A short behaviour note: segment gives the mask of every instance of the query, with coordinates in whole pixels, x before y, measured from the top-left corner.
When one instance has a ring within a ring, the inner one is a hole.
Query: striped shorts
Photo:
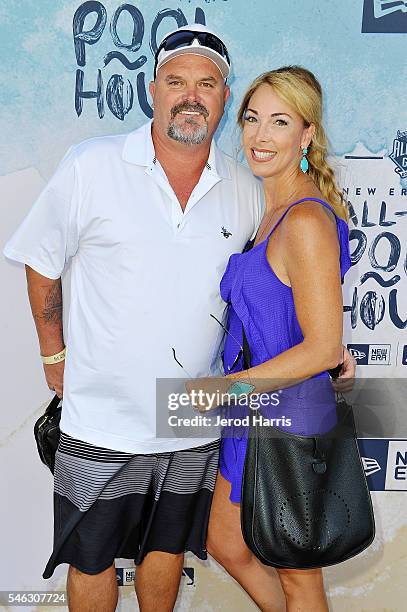
[[[51,577],[57,565],[67,563],[88,574],[97,574],[111,566],[115,558],[133,559],[139,565],[149,551],[163,551],[176,554],[189,550],[202,560],[207,558],[205,543],[210,509],[219,460],[219,440],[198,447],[179,451],[151,454],[131,454],[94,446],[62,433],[56,455],[54,479],[54,548],[43,574],[44,579]]]

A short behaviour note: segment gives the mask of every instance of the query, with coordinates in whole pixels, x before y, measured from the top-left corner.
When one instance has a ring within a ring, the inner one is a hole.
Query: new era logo
[[[122,586],[131,585],[134,583],[135,569],[136,568],[116,568],[116,577],[118,586]]]
[[[359,350],[355,348],[351,348],[350,351],[350,352],[355,359],[356,360],[358,361],[366,359],[367,355],[366,353]]]
[[[400,33],[407,32],[407,2],[403,0],[364,0],[364,4],[362,28],[363,33],[377,32],[378,33]]]
[[[380,465],[376,459],[371,458],[361,457],[363,466],[366,476],[369,476],[381,470],[381,466]]]
[[[392,1],[388,0],[373,0],[374,10],[374,15],[376,19],[381,18],[387,15],[398,12],[407,13],[407,5],[405,1],[399,0]]]
[[[356,359],[358,365],[368,365],[368,360],[369,344],[348,344],[347,347],[352,356]]]
[[[348,344],[347,347],[349,351],[354,357],[356,360],[358,365],[390,365],[391,348],[391,344]]]

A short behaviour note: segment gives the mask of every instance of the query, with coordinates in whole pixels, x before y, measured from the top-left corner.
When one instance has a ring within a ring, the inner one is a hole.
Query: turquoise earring
[[[302,151],[303,156],[300,162],[300,166],[301,170],[303,173],[307,173],[309,166],[308,160],[306,156],[308,152],[308,148],[303,148]]]

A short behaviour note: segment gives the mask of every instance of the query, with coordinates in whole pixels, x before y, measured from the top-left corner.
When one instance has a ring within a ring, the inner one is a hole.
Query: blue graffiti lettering
[[[105,7],[99,2],[91,0],[84,3],[76,10],[73,19],[73,32],[74,46],[77,64],[82,67],[86,65],[85,48],[85,43],[91,45],[98,42],[105,28],[107,19],[107,13]],[[83,28],[86,17],[92,13],[96,13],[97,17],[94,26],[89,30],[84,31]]]
[[[376,281],[380,286],[385,287],[390,287],[399,282],[401,277],[399,275],[395,275],[386,281],[377,272],[369,271],[361,276],[360,283],[361,285],[365,283],[368,279],[372,279]]]
[[[110,29],[113,41],[115,46],[134,52],[140,49],[144,35],[144,19],[139,9],[133,5],[127,3],[120,6],[115,12],[111,22]],[[133,30],[131,43],[123,43],[120,39],[117,32],[117,23],[119,18],[123,11],[127,11],[130,16],[131,16],[133,24]]]
[[[390,226],[396,224],[396,221],[387,221],[386,218],[387,207],[386,202],[382,201],[379,218],[379,225],[382,226]]]
[[[107,53],[104,59],[104,64],[105,68],[113,59],[119,60],[127,69],[131,70],[135,70],[143,66],[147,61],[147,57],[143,55],[133,62],[130,62],[123,53],[115,51]]]
[[[102,74],[100,69],[98,70],[97,83],[97,87],[96,91],[83,91],[84,72],[77,68],[76,75],[75,100],[75,108],[78,116],[81,115],[83,108],[83,99],[96,98],[99,118],[103,118],[104,114],[103,82]]]
[[[128,79],[124,80],[122,75],[114,74],[109,80],[106,90],[106,98],[107,104],[114,116],[123,121],[125,116],[131,109],[133,105],[134,94],[132,85]]]
[[[391,289],[389,296],[389,312],[391,320],[395,326],[399,329],[407,329],[407,319],[403,321],[400,317],[398,313],[397,296],[397,289]]]
[[[369,210],[367,201],[365,199],[363,206],[362,219],[361,226],[364,227],[371,227],[376,225],[375,223],[371,222],[368,220]]]
[[[387,272],[393,271],[396,267],[400,258],[401,246],[399,238],[395,235],[389,232],[382,232],[375,237],[369,251],[369,256],[370,262],[373,268],[383,270]],[[376,250],[379,243],[383,239],[387,240],[390,246],[390,251],[387,263],[382,265],[377,262],[376,255]]]
[[[352,229],[349,234],[349,240],[350,244],[353,240],[357,240],[357,245],[353,252],[351,252],[351,260],[353,265],[357,264],[363,255],[365,251],[367,244],[367,239],[366,235],[362,230],[356,229]]]
[[[154,56],[158,48],[157,35],[158,29],[163,20],[169,18],[174,20],[175,22],[173,29],[177,29],[179,27],[186,26],[188,23],[184,14],[181,9],[163,9],[158,13],[153,22],[151,30],[150,44],[150,48]]]
[[[145,79],[145,72],[141,72],[137,74],[137,92],[139,104],[141,109],[146,116],[151,119],[153,116],[153,110],[151,106],[148,101],[147,97]]]
[[[374,330],[377,325],[382,321],[385,313],[385,302],[382,296],[378,297],[376,291],[368,291],[361,300],[360,307],[360,315],[363,322],[369,329]]]
[[[78,68],[76,73],[75,94],[75,109],[78,116],[82,115],[83,107],[83,99],[96,98],[98,116],[103,119],[104,113],[104,102],[115,117],[123,121],[134,105],[135,89],[140,109],[150,119],[153,115],[152,108],[148,101],[145,72],[137,72],[135,84],[122,75],[116,74],[111,77],[104,92],[102,73],[98,68],[96,90],[84,91],[84,72]],[[99,41],[105,29],[108,18],[106,8],[101,2],[93,1],[87,1],[80,5],[75,12],[73,19],[73,34],[75,54],[78,67],[84,67],[86,63],[86,45],[93,45]],[[139,51],[143,42],[145,31],[145,20],[140,10],[133,3],[124,3],[117,8],[112,16],[109,29],[112,41],[115,47],[133,53]],[[158,12],[152,23],[149,43],[153,56],[158,46],[157,40],[158,30],[164,20],[173,20],[174,28],[168,27],[168,31],[189,24],[181,9],[171,9],[167,8]],[[146,55],[141,55],[136,59],[131,59],[121,51],[113,50],[103,56],[103,67],[107,67],[112,61],[117,60],[129,71],[139,71],[148,61]],[[204,10],[198,7],[195,11],[194,23],[207,24]],[[122,22],[126,17],[131,19],[130,33],[126,38],[123,32]],[[95,14],[95,20],[92,27],[85,27],[86,20],[91,14]]]

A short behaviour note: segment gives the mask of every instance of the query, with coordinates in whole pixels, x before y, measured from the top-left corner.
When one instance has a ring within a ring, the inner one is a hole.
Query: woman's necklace
[[[268,232],[272,229],[275,216],[275,214],[279,209],[275,209],[270,213],[266,214],[262,221],[263,226],[262,226],[260,232],[259,230],[255,238],[255,243],[258,244],[263,241],[264,238]],[[265,223],[263,225],[263,223],[265,219],[267,219]],[[269,217],[268,219],[266,218]]]

